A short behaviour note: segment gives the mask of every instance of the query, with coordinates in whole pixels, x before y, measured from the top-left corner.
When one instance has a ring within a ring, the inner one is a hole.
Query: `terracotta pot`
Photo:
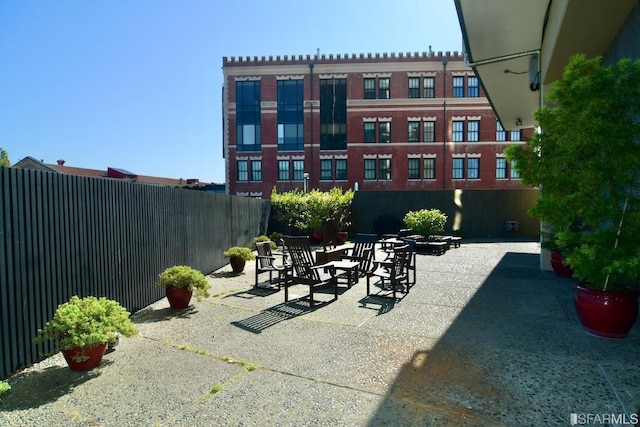
[[[323,238],[322,231],[311,231],[309,234],[309,238],[311,243],[318,244],[322,242],[323,240]]]
[[[341,231],[337,233],[336,242],[338,245],[342,245],[343,244],[347,241],[348,237],[348,232]]]
[[[102,343],[89,348],[75,348],[66,350],[62,350],[63,355],[68,364],[69,368],[74,371],[84,371],[89,370],[97,366],[101,363],[104,354],[107,347],[107,343]],[[73,360],[79,356],[87,360],[79,361]]]
[[[192,291],[187,287],[180,288],[170,287],[166,287],[166,295],[170,305],[172,309],[182,309],[186,308],[189,304],[192,296]]]
[[[577,284],[575,290],[574,305],[578,316],[585,330],[595,335],[608,338],[624,338],[634,323],[638,315],[638,292],[624,291],[605,291],[590,289],[583,285]]]
[[[562,277],[569,278],[573,276],[573,272],[571,268],[564,264],[565,256],[559,251],[553,250],[555,251],[551,251],[551,262],[552,268],[554,272],[557,276]]]
[[[232,268],[232,272],[239,273],[243,271],[246,263],[246,260],[242,258],[236,257],[230,257],[230,264]]]

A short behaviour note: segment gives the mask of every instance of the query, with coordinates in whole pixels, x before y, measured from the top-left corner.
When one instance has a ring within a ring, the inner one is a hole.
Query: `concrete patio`
[[[417,285],[400,302],[365,295],[365,279],[350,289],[341,288],[338,301],[311,309],[304,300],[284,304],[283,292],[253,289],[254,267],[250,261],[242,274],[234,275],[228,266],[210,275],[213,297],[193,304],[186,310],[174,313],[164,299],[134,315],[140,334],[123,340],[98,368],[86,373],[70,372],[60,353],[8,379],[13,389],[0,397],[0,425],[27,426],[296,426],[322,425],[349,426],[570,425],[571,421],[596,425],[611,415],[630,421],[640,410],[640,325],[636,324],[626,340],[606,340],[584,333],[573,309],[573,281],[540,271],[538,242],[467,242],[441,256],[418,255]],[[305,287],[291,288],[291,296],[306,293]]]

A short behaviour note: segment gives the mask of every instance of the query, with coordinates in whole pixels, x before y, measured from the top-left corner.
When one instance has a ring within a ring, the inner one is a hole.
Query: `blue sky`
[[[461,51],[462,40],[453,0],[389,0],[303,2],[298,0],[244,1],[192,0],[0,0],[0,146],[7,151],[13,164],[28,155],[52,163],[65,158],[67,166],[101,169],[120,167],[138,174],[178,178],[196,178],[208,182],[225,182],[222,143],[221,91],[222,85],[222,57],[314,54],[318,48],[324,54],[423,52],[431,46],[434,51]]]

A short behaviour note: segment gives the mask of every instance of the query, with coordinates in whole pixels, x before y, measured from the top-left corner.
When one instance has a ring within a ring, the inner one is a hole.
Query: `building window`
[[[332,180],[332,160],[330,159],[321,159],[320,162],[320,180]]]
[[[365,159],[364,162],[364,180],[375,180],[376,178],[376,163],[375,159]]]
[[[390,78],[379,78],[378,83],[379,87],[378,96],[379,99],[390,99]]]
[[[416,158],[409,158],[408,161],[408,179],[420,179],[420,159]]]
[[[469,76],[467,80],[468,93],[468,97],[479,97],[479,90],[478,81],[477,77],[473,77]]]
[[[467,161],[467,175],[468,179],[479,179],[480,177],[479,171],[480,163],[480,159],[478,158],[468,158]]]
[[[320,79],[320,148],[323,150],[346,150],[347,136],[347,94],[346,90],[347,84],[346,79]]]
[[[506,132],[503,127],[501,123],[498,121],[496,121],[496,141],[506,141]]]
[[[499,179],[506,179],[507,177],[507,162],[505,158],[502,158],[498,157],[497,159],[496,157],[496,178]]]
[[[390,143],[391,141],[390,133],[391,131],[391,123],[389,122],[380,122],[379,125],[379,143]]]
[[[367,143],[375,143],[376,141],[376,123],[374,122],[364,122],[364,142]]]
[[[408,83],[409,90],[408,93],[408,97],[411,98],[419,98],[420,96],[420,78],[418,77],[410,77]]]
[[[420,142],[420,122],[418,121],[412,121],[408,122],[408,142]]]
[[[289,161],[287,160],[279,160],[278,163],[278,180],[281,181],[289,181],[290,179],[290,170]]]
[[[452,133],[453,141],[456,142],[463,142],[464,140],[464,121],[453,121],[452,126]]]
[[[238,160],[237,163],[237,181],[248,181],[248,161],[246,160]]]
[[[260,92],[261,88],[260,81],[238,81],[236,84],[236,141],[237,151],[260,151],[261,147],[261,112],[260,105],[261,101]]]
[[[425,158],[424,161],[424,179],[428,179],[432,180],[436,178],[435,163],[435,159],[433,158]]]
[[[336,159],[335,162],[335,170],[336,180],[347,180],[347,160],[345,159]]]
[[[423,79],[424,91],[424,98],[435,98],[435,78],[433,77],[426,77]]]
[[[509,140],[514,141],[521,141],[521,130],[517,129],[519,130],[512,130],[510,134],[511,139]]]
[[[516,168],[516,162],[514,161],[512,161],[510,166],[511,168],[510,173],[510,177],[513,179],[520,179],[520,175]]]
[[[379,175],[380,179],[385,180],[390,180],[391,178],[391,159],[380,159],[379,162]]]
[[[431,121],[426,121],[423,123],[424,129],[423,128],[424,134],[424,142],[434,142],[435,140],[435,122]]]
[[[304,179],[304,160],[294,160],[292,161],[293,167],[293,180],[296,181],[303,181]]]
[[[294,80],[277,80],[277,120],[278,142],[278,150],[302,150],[304,145],[304,111],[303,102],[304,92],[303,80],[298,79]]]
[[[464,78],[462,77],[453,77],[453,95],[451,95],[455,98],[459,98],[464,97]]]
[[[364,78],[364,99],[375,99],[375,78]]]
[[[479,141],[479,126],[480,122],[476,120],[471,120],[467,122],[467,130],[468,128],[467,137],[467,141],[471,142],[475,142]]]
[[[251,163],[251,180],[254,181],[262,181],[262,161],[260,160],[252,160]]]
[[[455,179],[464,179],[464,159],[462,158],[454,158],[452,162],[452,178]]]

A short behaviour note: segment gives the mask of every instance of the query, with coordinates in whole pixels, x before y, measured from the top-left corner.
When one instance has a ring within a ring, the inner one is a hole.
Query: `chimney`
[[[64,165],[65,161],[64,159],[59,159],[58,161],[57,159],[57,164],[61,166]]]

